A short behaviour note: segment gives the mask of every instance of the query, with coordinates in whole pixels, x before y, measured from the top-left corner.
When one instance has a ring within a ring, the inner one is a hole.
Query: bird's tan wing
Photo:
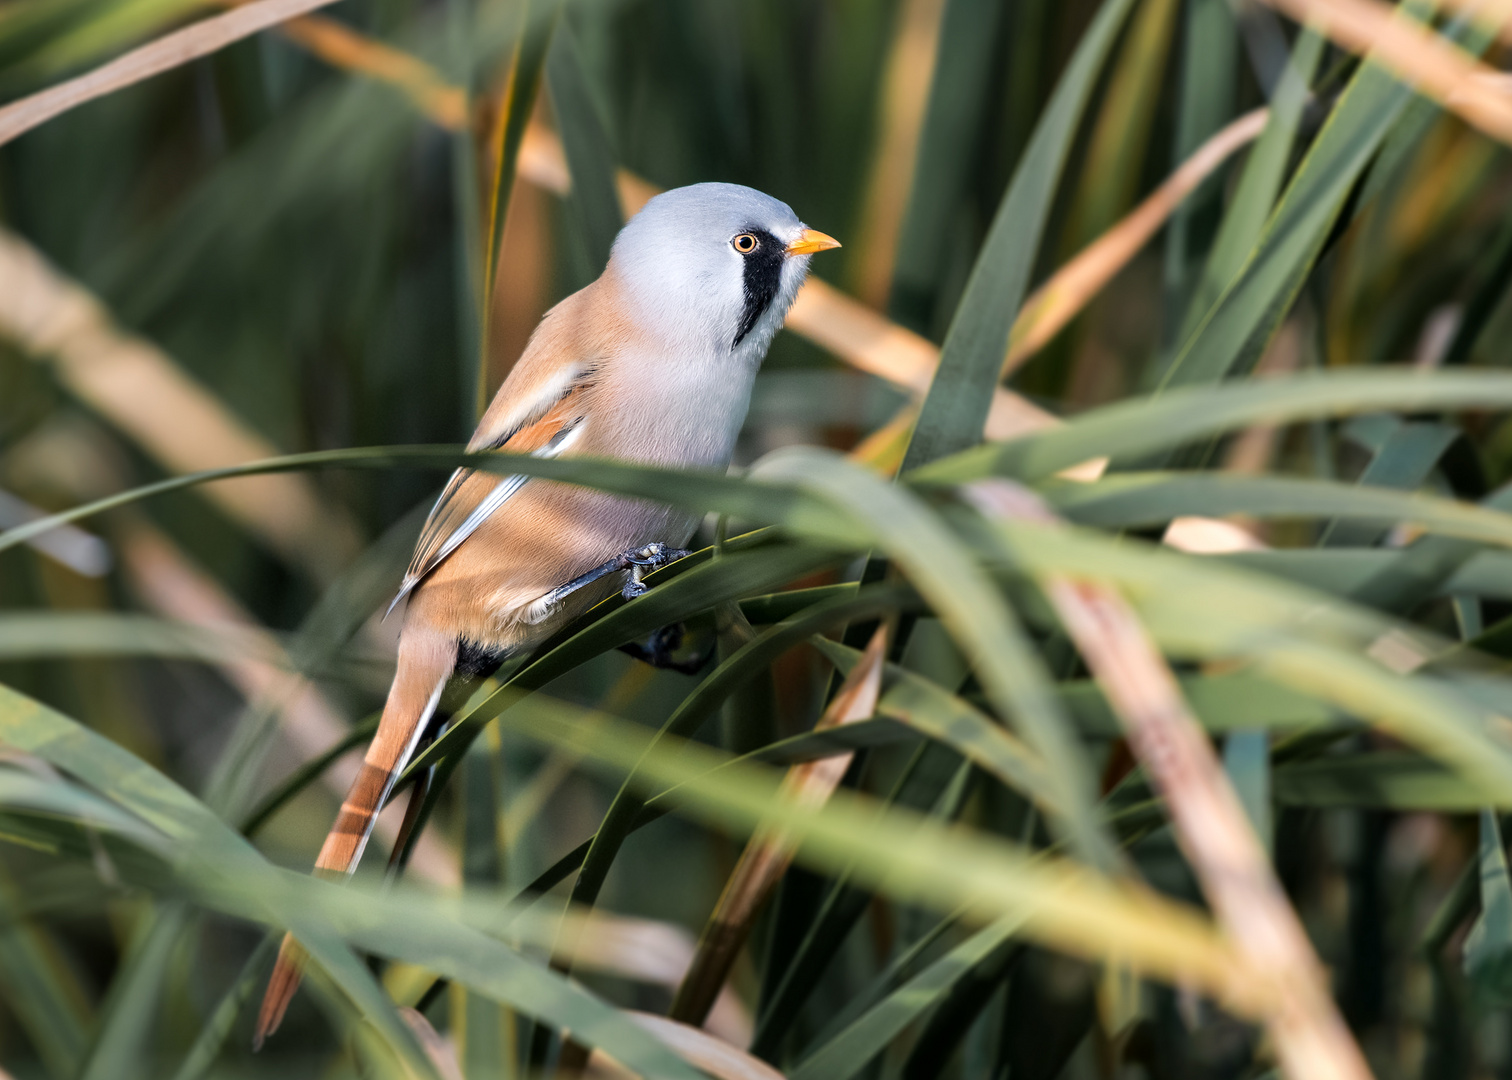
[[[503,476],[464,468],[455,470],[427,519],[411,561],[390,610],[521,489],[529,477],[517,475]],[[573,443],[587,421],[586,404],[593,381],[592,366],[580,365],[569,379],[547,387],[536,402],[527,405],[519,422],[498,434],[487,433],[488,417],[468,447],[472,449],[504,449],[539,457],[556,457]]]

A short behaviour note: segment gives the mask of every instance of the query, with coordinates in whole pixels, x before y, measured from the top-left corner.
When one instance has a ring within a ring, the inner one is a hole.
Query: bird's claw
[[[550,591],[531,606],[536,619],[545,617],[570,595],[607,575],[629,570],[629,576],[621,591],[623,598],[628,601],[643,595],[648,588],[639,580],[644,574],[690,554],[688,550],[671,547],[658,542],[625,551],[569,582]]]
[[[621,591],[622,597],[627,601],[635,599],[647,592],[647,586],[640,580],[643,574],[684,557],[690,553],[686,550],[674,548],[658,542],[622,554],[618,558],[624,561],[631,573]]]

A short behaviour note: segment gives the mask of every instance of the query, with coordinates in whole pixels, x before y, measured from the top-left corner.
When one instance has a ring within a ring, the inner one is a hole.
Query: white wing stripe
[[[498,483],[469,515],[448,537],[428,563],[424,573],[406,579],[387,610],[386,615],[417,585],[422,578],[442,562],[523,486],[530,477],[516,474],[501,477]],[[578,439],[585,425],[580,421],[569,427],[565,427],[544,445],[530,455],[539,458],[554,458],[567,450]]]

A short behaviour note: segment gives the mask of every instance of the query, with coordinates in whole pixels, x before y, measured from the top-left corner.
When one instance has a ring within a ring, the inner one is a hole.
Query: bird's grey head
[[[614,244],[610,266],[627,292],[636,318],[661,339],[701,343],[759,362],[787,313],[806,274],[811,253],[840,245],[825,235],[806,228],[787,204],[748,187],[723,183],[704,183],[671,190],[655,197],[624,226]]]

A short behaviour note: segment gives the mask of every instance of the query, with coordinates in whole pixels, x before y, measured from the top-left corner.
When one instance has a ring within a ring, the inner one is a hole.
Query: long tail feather
[[[358,865],[378,814],[423,733],[456,662],[457,648],[455,640],[422,627],[406,627],[400,643],[396,673],[377,732],[315,863],[316,873],[332,877],[348,874]],[[285,936],[263,1000],[253,1046],[257,1047],[277,1028],[300,982],[304,953],[291,935]]]

